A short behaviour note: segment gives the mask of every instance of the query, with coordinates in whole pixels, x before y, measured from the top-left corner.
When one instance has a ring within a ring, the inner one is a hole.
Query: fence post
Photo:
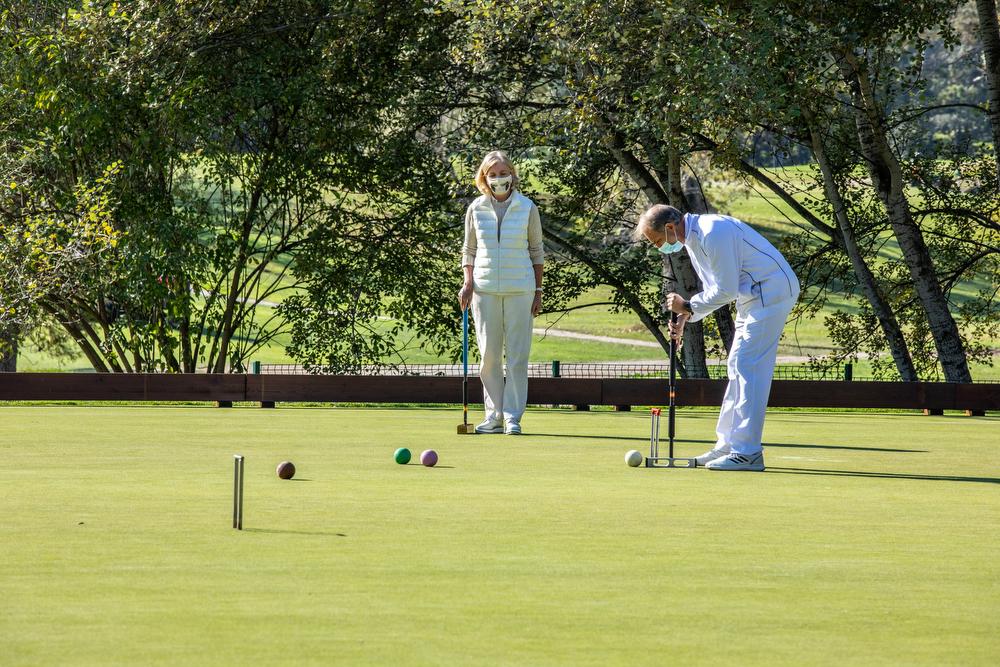
[[[233,408],[233,401],[223,400],[216,401],[216,408]],[[234,370],[233,372],[242,372],[242,368],[238,370]]]
[[[253,361],[251,364],[252,374],[257,375],[261,374],[261,361]],[[260,406],[262,408],[275,408],[275,401],[261,401]]]
[[[559,360],[551,360],[551,378],[559,378],[560,376],[561,369]],[[548,404],[548,408],[557,409],[561,407],[559,404]]]
[[[557,378],[561,377],[561,365],[559,360],[552,360],[552,377]],[[589,411],[591,406],[586,405],[577,404],[573,407],[577,411]]]

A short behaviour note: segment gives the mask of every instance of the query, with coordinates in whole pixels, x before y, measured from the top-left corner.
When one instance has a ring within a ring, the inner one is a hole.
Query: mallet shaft
[[[466,307],[463,311],[463,409],[463,425],[468,425],[468,352],[469,348],[468,333],[469,324],[468,317],[468,310]]]
[[[670,459],[674,457],[675,415],[676,373],[676,340],[671,330],[671,335],[669,345],[669,392],[668,415],[668,439],[669,453]],[[671,311],[671,326],[675,325],[677,321],[677,313]]]

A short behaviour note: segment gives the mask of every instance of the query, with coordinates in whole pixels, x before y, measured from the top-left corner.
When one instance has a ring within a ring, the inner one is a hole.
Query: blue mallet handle
[[[468,354],[469,350],[468,331],[469,327],[468,314],[468,308],[463,309],[463,348],[462,352],[463,366],[463,425],[468,425]]]

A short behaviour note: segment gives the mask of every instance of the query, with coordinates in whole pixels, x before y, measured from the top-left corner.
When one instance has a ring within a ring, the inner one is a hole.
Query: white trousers
[[[728,382],[717,425],[717,446],[729,445],[735,453],[754,454],[762,450],[762,433],[779,340],[788,316],[795,303],[795,298],[765,308],[751,306],[745,310],[738,307],[733,345],[729,353],[727,368]]]
[[[531,308],[534,298],[534,292],[504,295],[474,292],[471,304],[477,343],[480,353],[481,362],[480,376],[483,386],[486,419],[494,421],[520,420],[525,410],[527,397],[527,370],[532,337],[533,319]],[[507,374],[506,382],[504,376],[504,357],[506,357]]]

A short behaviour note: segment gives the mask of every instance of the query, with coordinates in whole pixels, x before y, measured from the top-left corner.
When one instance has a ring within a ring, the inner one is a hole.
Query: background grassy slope
[[[776,243],[785,235],[797,232],[803,225],[797,214],[773,193],[717,174],[716,180],[702,182],[709,200],[720,210],[750,222],[766,236]],[[590,362],[639,360],[664,361],[666,356],[658,348],[539,335],[534,340],[531,358],[533,362],[546,362],[556,359],[567,362]],[[614,313],[605,305],[565,312],[545,314],[536,319],[535,328],[546,329],[551,328],[578,333],[649,342],[655,340],[632,313]],[[839,310],[850,313],[856,312],[855,297],[833,294],[817,318],[798,318],[787,324],[778,355],[801,358],[828,353],[832,348],[823,319]],[[27,346],[19,353],[20,370],[92,370],[85,358],[80,355],[70,359],[55,358],[46,351]],[[809,185],[810,166],[766,170],[773,177],[804,196]],[[253,356],[254,360],[274,364],[295,363],[284,350],[290,336],[280,335]],[[401,338],[409,343],[404,354],[407,363],[447,363],[451,361],[419,349],[419,338],[405,332]],[[610,288],[597,288],[577,299],[571,306],[607,302],[610,295]],[[972,376],[977,380],[1000,379],[1000,366],[974,363]],[[960,285],[953,293],[957,302],[970,297],[986,283],[981,281]],[[279,283],[284,290],[269,298],[268,302],[281,302],[294,288],[291,275],[287,273]],[[863,376],[869,372],[868,364],[862,360],[858,365],[856,375]],[[895,243],[888,241],[883,252],[894,253]],[[995,349],[1000,349],[1000,337],[987,343]],[[269,311],[271,306],[258,306],[263,311]]]

